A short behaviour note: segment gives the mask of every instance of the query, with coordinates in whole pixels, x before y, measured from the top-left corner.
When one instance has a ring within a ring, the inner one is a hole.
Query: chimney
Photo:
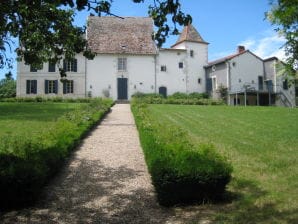
[[[243,46],[238,46],[237,49],[237,53],[241,53],[245,51],[245,47]]]

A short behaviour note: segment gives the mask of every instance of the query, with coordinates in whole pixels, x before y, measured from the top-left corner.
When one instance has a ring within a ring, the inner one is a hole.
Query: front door
[[[117,79],[118,93],[118,100],[127,100],[128,98],[128,93],[127,89],[128,91],[127,84],[127,78],[119,78]]]

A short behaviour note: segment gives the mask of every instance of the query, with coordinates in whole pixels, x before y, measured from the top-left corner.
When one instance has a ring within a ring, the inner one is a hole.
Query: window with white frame
[[[63,67],[64,71],[69,72],[77,72],[77,59],[68,60],[64,59],[66,60],[63,60]]]
[[[118,71],[127,71],[127,58],[118,58]]]
[[[179,62],[178,66],[180,67],[178,68],[183,68],[183,62]]]
[[[74,89],[74,84],[73,80],[67,80],[63,82],[63,94],[73,93]]]
[[[45,94],[50,94],[52,93],[57,94],[58,92],[58,80],[45,80]]]

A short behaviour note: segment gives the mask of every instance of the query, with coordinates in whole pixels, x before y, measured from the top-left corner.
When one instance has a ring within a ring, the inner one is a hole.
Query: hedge
[[[232,167],[222,156],[217,153],[213,145],[209,144],[194,145],[191,140],[189,135],[180,128],[172,124],[158,121],[150,116],[150,112],[147,105],[134,100],[131,105],[139,133],[141,144],[144,152],[145,158],[157,195],[158,200],[161,205],[170,206],[177,204],[210,201],[221,199],[225,191],[226,186],[229,182],[231,178]]]
[[[209,99],[207,94],[203,93],[191,93],[189,94],[177,92],[172,95],[171,95],[166,98],[159,94],[146,94],[138,92],[133,95],[133,98],[138,99],[145,103],[150,104],[172,104],[193,105],[224,105],[225,103],[221,100]]]
[[[67,113],[61,116],[50,130],[33,136],[7,136],[0,138],[0,207],[10,207],[33,201],[37,198],[42,188],[50,178],[58,171],[65,160],[80,140],[87,132],[93,126],[108,112],[112,104],[112,100],[95,99],[76,110]]]

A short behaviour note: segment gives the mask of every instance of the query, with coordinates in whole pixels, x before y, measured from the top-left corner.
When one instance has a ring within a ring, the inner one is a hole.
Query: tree
[[[4,76],[7,77],[1,80],[0,81],[0,98],[8,98],[15,97],[16,95],[16,81],[13,79],[12,74],[13,73],[9,72]]]
[[[112,0],[12,0],[8,1],[1,1],[0,6],[0,68],[12,66],[12,59],[7,57],[7,53],[12,43],[12,38],[19,38],[19,46],[17,49],[17,57],[24,60],[25,64],[29,64],[37,68],[41,67],[42,63],[50,60],[59,66],[62,58],[72,59],[76,53],[83,52],[84,56],[91,60],[95,55],[88,48],[87,42],[84,37],[86,27],[77,27],[73,25],[74,16],[77,11],[88,10],[91,15],[113,15],[111,11]],[[186,25],[192,21],[191,16],[182,12],[179,0],[151,0],[148,13],[152,18],[155,25],[158,29],[154,36],[159,47],[165,42],[166,38],[169,34],[178,34],[176,24],[182,25]],[[135,3],[142,3],[146,0],[131,0]],[[61,67],[60,71],[61,77],[66,75]],[[174,24],[174,28],[170,29],[169,20]]]
[[[266,13],[266,17],[272,24],[277,26],[276,31],[285,37],[286,41],[285,46],[285,50],[287,58],[286,63],[286,69],[289,74],[295,75],[298,74],[294,71],[298,69],[298,0],[271,0],[270,4],[272,7],[270,11]]]

